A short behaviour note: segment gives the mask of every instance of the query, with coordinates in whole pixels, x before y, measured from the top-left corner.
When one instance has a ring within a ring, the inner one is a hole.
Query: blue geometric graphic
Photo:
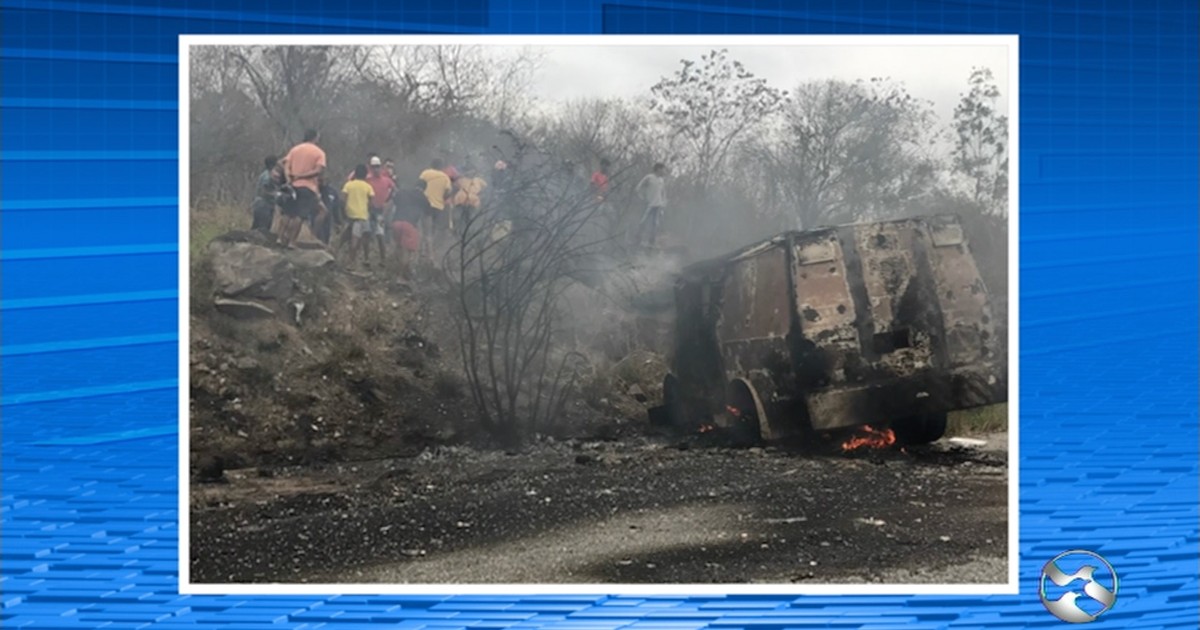
[[[1198,137],[1200,8],[1194,0],[1075,2],[800,1],[620,1],[443,0],[439,2],[71,0],[3,0],[0,4],[0,191],[0,582],[0,626],[7,628],[474,628],[549,628],[557,630],[732,628],[935,628],[1058,627],[1038,598],[1043,565],[1066,549],[1086,549],[1104,556],[1121,576],[1116,604],[1090,625],[1100,628],[1195,628],[1200,610],[1200,546],[1197,395]],[[1020,595],[1007,596],[547,596],[187,596],[178,594],[177,366],[178,308],[178,35],[189,33],[418,33],[831,33],[1016,34],[1020,36],[1020,366]]]

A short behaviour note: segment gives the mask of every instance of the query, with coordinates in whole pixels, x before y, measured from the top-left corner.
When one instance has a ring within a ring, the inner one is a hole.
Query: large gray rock
[[[332,264],[335,260],[334,256],[324,249],[297,249],[284,252],[289,261],[298,268],[310,268],[312,269],[324,267]]]
[[[209,244],[216,293],[222,297],[285,301],[293,292],[296,278],[295,273],[297,269],[315,269],[332,264],[335,258],[326,251],[305,249],[290,250],[253,243],[218,239]]]

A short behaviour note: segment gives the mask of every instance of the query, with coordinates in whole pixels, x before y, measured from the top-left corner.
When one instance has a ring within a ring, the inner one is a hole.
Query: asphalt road
[[[192,487],[191,568],[193,582],[408,583],[929,583],[999,584],[1007,581],[1007,435],[995,434],[982,447],[960,448],[945,442],[918,449],[815,455],[772,449],[736,449],[652,441],[544,444],[518,455],[450,448],[416,458],[334,466],[319,470],[239,471],[229,475],[230,483]]]

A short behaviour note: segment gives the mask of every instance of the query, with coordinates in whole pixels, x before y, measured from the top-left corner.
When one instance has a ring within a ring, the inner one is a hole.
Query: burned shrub
[[[436,396],[441,399],[457,399],[462,397],[464,392],[464,384],[463,379],[453,372],[443,370],[438,372],[433,379],[433,389]]]
[[[570,174],[558,162],[525,146],[507,161],[513,166],[508,181],[487,208],[466,218],[445,258],[445,269],[455,283],[453,317],[461,339],[459,350],[471,399],[476,406],[480,427],[501,441],[516,443],[548,426],[561,409],[578,371],[574,368],[580,357],[568,353],[555,357],[553,350],[567,310],[562,296],[580,274],[578,267],[591,259],[603,238],[593,228],[601,206],[587,190],[575,188]]]

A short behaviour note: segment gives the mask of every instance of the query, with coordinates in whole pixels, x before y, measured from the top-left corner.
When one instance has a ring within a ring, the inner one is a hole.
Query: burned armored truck
[[[664,405],[651,415],[687,430],[721,426],[768,441],[824,434],[865,425],[892,428],[899,442],[924,444],[942,437],[949,411],[1007,401],[1007,364],[988,295],[958,217],[942,215],[787,233],[719,258],[685,267],[675,285],[675,326],[669,373],[664,380]]]

